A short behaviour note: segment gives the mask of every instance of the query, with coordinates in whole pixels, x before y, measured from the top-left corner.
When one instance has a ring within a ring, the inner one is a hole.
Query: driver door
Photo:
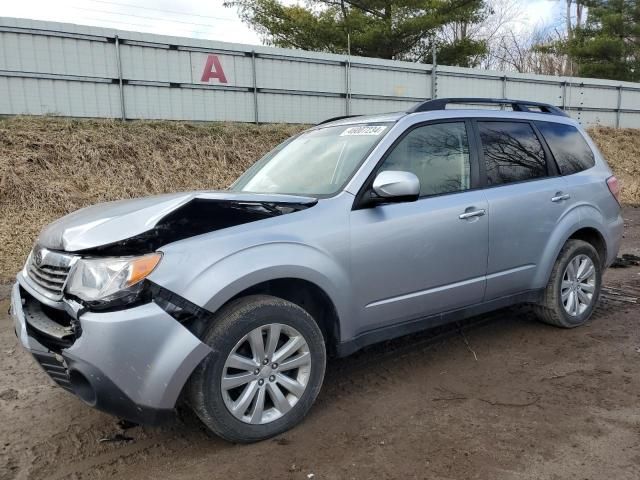
[[[476,152],[470,146],[469,123],[461,120],[421,125],[413,128],[390,148],[375,174],[387,169],[413,172],[420,180],[420,199],[412,202],[381,204],[351,211],[351,257],[352,277],[359,320],[358,333],[483,302],[485,288],[488,250],[488,206],[483,190],[472,190],[478,180]]]

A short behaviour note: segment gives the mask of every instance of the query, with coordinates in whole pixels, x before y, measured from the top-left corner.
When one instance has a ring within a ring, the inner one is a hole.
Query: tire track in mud
[[[124,432],[131,441],[101,441],[123,432],[118,426],[115,417],[112,422],[99,426],[91,425],[83,428],[79,423],[72,424],[63,432],[57,433],[50,438],[31,447],[21,461],[14,459],[14,462],[21,464],[21,470],[27,473],[26,478],[35,479],[91,478],[100,471],[109,476],[110,466],[117,464],[138,463],[152,457],[167,457],[187,448],[194,442],[207,439],[206,435],[192,426],[183,424],[178,421],[168,426],[157,429],[149,429],[141,427],[134,427]]]
[[[443,342],[459,337],[463,340],[463,334],[472,332],[500,322],[538,322],[534,314],[525,306],[514,306],[461,321],[384,342],[368,347],[347,358],[334,360],[331,367],[332,372],[355,372],[368,367],[372,363],[395,357],[420,353]],[[640,286],[629,284],[619,284],[614,287],[605,287],[602,291],[599,304],[592,317],[591,322],[615,313],[620,310],[632,307],[640,301]]]
[[[404,379],[396,373],[410,370],[412,363],[427,351],[456,342],[464,343],[470,352],[475,356],[472,345],[468,342],[467,337],[489,328],[500,328],[500,322],[517,330],[521,326],[530,326],[546,328],[557,328],[540,325],[534,313],[526,306],[514,306],[451,324],[388,341],[368,347],[350,357],[335,360],[329,363],[325,380],[324,393],[321,397],[339,397],[366,392],[373,386],[392,383],[402,383]],[[605,320],[619,312],[635,308],[640,296],[640,286],[620,284],[610,289],[603,289],[599,304],[589,323]],[[446,400],[456,399],[459,395],[454,392],[449,392],[452,396]],[[591,338],[597,340],[592,335],[586,334]]]

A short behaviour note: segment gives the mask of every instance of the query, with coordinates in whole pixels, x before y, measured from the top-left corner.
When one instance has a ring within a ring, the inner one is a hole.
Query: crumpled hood
[[[123,200],[98,204],[78,210],[51,223],[42,230],[37,241],[38,245],[54,250],[62,250],[70,252],[85,250],[111,244],[151,231],[166,217],[180,209],[196,201],[221,205],[237,206],[244,205],[299,206],[305,208],[318,202],[316,198],[287,195],[240,193],[221,191],[204,191],[167,194],[128,200]]]

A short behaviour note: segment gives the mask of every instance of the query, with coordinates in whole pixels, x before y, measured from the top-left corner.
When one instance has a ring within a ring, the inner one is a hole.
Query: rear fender
[[[607,237],[604,233],[603,225],[606,225],[606,220],[600,211],[588,204],[582,204],[569,211],[559,222],[553,232],[548,241],[545,249],[538,264],[539,266],[532,287],[533,289],[543,288],[547,285],[554,265],[562,249],[567,241],[574,233],[583,228],[592,228],[599,232],[606,242]]]

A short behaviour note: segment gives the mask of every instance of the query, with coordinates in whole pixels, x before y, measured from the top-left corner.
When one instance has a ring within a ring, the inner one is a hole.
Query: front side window
[[[561,174],[568,175],[588,169],[595,165],[595,160],[593,152],[578,129],[571,125],[549,122],[536,122],[537,126],[548,145],[555,159]]]
[[[533,129],[528,123],[508,122],[478,122],[478,126],[482,143],[488,185],[498,185],[524,181],[548,176],[544,150]]]
[[[375,145],[384,137],[391,127],[389,123],[373,125],[351,125],[327,127],[310,130],[281,144],[251,167],[232,186],[230,190],[240,192],[268,193],[327,196],[336,193],[348,180],[362,163]]]
[[[384,162],[380,171],[394,170],[407,171],[415,174],[420,181],[420,196],[435,195],[465,190],[470,188],[470,162],[468,141],[465,124],[461,122],[428,125],[418,127],[409,132],[393,149]]]

